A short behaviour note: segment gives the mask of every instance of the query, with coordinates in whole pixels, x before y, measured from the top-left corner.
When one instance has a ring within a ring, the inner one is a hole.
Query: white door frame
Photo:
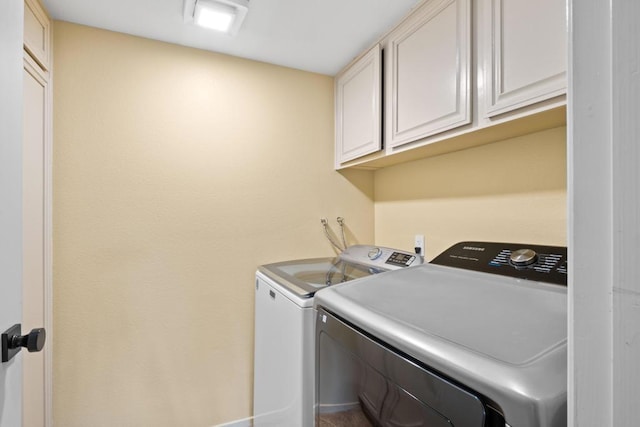
[[[637,172],[640,168],[640,150],[637,139],[640,135],[640,88],[638,73],[640,30],[634,23],[640,20],[640,3],[635,0],[569,0],[570,44],[568,150],[570,281],[569,296],[569,426],[640,426],[640,406],[636,402],[640,385],[640,309],[640,225],[637,216],[640,211],[640,188]],[[0,91],[3,95],[0,99],[0,232],[0,293],[0,324],[17,323],[21,317],[20,293],[21,237],[22,10],[22,0],[0,1]],[[0,427],[21,425],[21,355],[0,368]]]
[[[2,0],[0,4],[0,95],[0,164],[0,332],[21,321],[22,315],[22,128],[22,113],[23,85],[22,81],[23,21],[23,0]],[[13,427],[21,425],[22,407],[22,354],[18,354],[9,362],[0,364],[0,427]]]
[[[569,426],[599,426],[631,427],[640,425],[640,406],[637,400],[640,393],[640,28],[640,3],[636,0],[569,0],[569,38],[570,52],[568,122],[569,279],[569,360],[568,408]]]

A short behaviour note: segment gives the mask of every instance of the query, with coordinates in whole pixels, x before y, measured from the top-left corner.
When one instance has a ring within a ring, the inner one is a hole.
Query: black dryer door
[[[316,426],[330,426],[441,427],[485,427],[486,409],[481,398],[396,352],[319,307],[316,322]]]

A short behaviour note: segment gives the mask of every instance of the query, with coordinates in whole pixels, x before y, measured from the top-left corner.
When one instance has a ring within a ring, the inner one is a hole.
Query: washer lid
[[[371,275],[379,271],[354,263],[345,262],[339,258],[316,258],[281,262],[260,266],[258,270],[280,284],[286,287],[296,294],[303,297],[312,297],[318,290],[328,286]]]

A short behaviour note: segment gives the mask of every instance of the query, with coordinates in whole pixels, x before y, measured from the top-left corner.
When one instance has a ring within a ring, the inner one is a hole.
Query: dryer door
[[[319,307],[316,325],[316,385],[317,389],[316,426],[408,426],[443,427],[453,425],[457,427],[482,427],[493,424],[494,413],[484,405],[480,397],[468,390],[430,371],[419,363],[401,355]]]

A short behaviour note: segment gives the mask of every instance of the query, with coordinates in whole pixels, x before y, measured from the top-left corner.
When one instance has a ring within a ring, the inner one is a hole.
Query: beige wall
[[[426,241],[426,258],[430,259],[456,242],[467,240],[495,241],[566,245],[566,127],[561,127],[458,152],[390,167],[375,172],[375,235],[377,244],[411,250],[415,234],[424,234]]]
[[[274,261],[332,254],[320,228],[319,217],[345,216],[352,242],[376,244],[411,249],[414,233],[426,234],[428,259],[460,240],[516,241],[564,245],[566,238],[565,127],[370,172],[333,172],[333,79],[327,77],[56,21],[54,44],[54,422],[62,426],[206,426],[248,417],[251,412],[253,333],[253,276],[256,265]]]
[[[258,264],[289,259],[333,254],[320,229],[320,217],[344,216],[353,242],[373,242],[373,173],[353,172],[345,176],[332,170],[333,146],[333,78],[60,22],[55,22],[54,155],[54,424],[67,427],[132,426],[209,426],[251,415],[253,334],[253,274]]]

